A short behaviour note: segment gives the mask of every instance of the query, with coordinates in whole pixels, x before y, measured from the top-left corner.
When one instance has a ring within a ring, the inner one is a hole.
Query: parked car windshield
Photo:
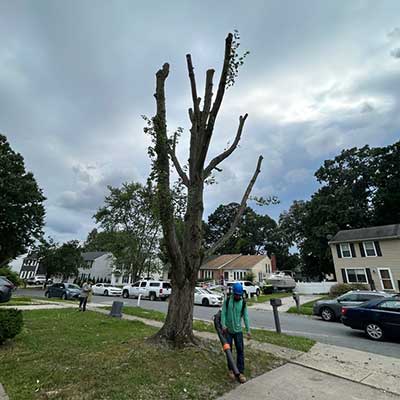
[[[80,289],[80,287],[74,284],[69,284],[64,286],[68,287],[66,288],[73,289]]]

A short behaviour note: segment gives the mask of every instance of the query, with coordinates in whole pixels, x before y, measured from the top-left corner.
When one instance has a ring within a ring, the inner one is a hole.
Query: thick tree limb
[[[205,129],[210,110],[211,109],[213,92],[212,93],[213,85],[213,80],[214,72],[216,72],[212,69],[208,69],[206,75],[205,93],[204,98],[204,105],[202,115],[202,123],[203,129]]]
[[[261,170],[261,166],[263,158],[262,156],[259,156],[257,164],[256,169],[252,177],[242,198],[239,209],[236,215],[232,224],[229,229],[210,249],[206,251],[205,258],[213,254],[231,237],[241,220],[241,218],[245,210],[248,198],[259,174]]]
[[[218,112],[222,103],[223,98],[225,93],[227,78],[229,69],[229,65],[231,57],[233,35],[229,33],[225,41],[225,47],[224,60],[217,92],[213,105],[209,113],[207,126],[204,132],[201,142],[201,147],[199,155],[199,163],[202,169],[206,158],[214,127]]]
[[[197,92],[196,82],[195,78],[194,69],[192,64],[191,55],[187,53],[186,57],[189,76],[191,86],[191,90],[193,103],[193,107],[195,115],[198,116],[200,115],[200,110],[199,106],[200,100],[198,97]]]
[[[169,73],[169,64],[166,63],[156,74],[156,91],[155,95],[157,108],[156,116],[153,118],[154,128],[156,139],[155,151],[157,155],[155,166],[157,174],[157,192],[160,216],[162,227],[167,249],[171,262],[175,267],[175,278],[184,280],[184,261],[182,255],[182,251],[178,242],[175,228],[174,211],[170,188],[169,144],[167,135],[166,112],[165,87],[165,82]]]
[[[248,114],[243,115],[245,116],[240,116],[239,120],[239,124],[235,139],[230,147],[222,153],[214,158],[205,169],[204,176],[206,178],[211,174],[212,170],[217,168],[218,164],[219,164],[232,154],[235,149],[236,149],[241,138],[242,133],[245,122],[248,116]]]
[[[175,148],[174,146],[173,148],[169,148],[169,153],[171,157],[171,159],[177,172],[183,183],[186,187],[189,187],[190,182],[188,177],[182,168],[176,155]]]

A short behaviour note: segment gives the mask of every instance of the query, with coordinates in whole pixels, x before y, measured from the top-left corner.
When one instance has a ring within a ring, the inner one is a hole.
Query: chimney
[[[277,268],[276,261],[276,256],[273,252],[271,255],[271,269],[272,273],[276,272]]]

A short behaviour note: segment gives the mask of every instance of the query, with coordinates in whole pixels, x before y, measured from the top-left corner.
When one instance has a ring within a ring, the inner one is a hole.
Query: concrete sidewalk
[[[292,296],[288,296],[290,297],[285,297],[281,298],[282,302],[282,306],[279,307],[279,311],[282,312],[287,312],[290,307],[296,306],[296,304]],[[249,308],[253,308],[258,310],[271,311],[272,311],[272,306],[271,306],[269,301],[265,302],[263,302],[257,303],[257,302],[251,305],[249,305]],[[319,299],[320,298],[324,296],[322,295],[300,295],[300,300],[301,304]]]
[[[219,400],[326,400],[398,400],[400,397],[362,384],[353,382],[301,366],[289,363],[280,367],[247,382],[246,384],[240,385],[232,391],[219,398]]]

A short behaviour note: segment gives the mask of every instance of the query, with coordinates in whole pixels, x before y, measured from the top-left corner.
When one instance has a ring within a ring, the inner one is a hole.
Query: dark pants
[[[244,348],[243,333],[241,332],[235,333],[231,333],[227,332],[226,335],[227,340],[230,345],[230,346],[232,350],[232,343],[234,342],[236,350],[237,356],[237,366],[240,373],[244,373]],[[228,367],[229,369],[229,365],[228,363]]]
[[[86,297],[80,297],[79,309],[82,309],[82,311],[86,311],[86,306],[88,298]]]

